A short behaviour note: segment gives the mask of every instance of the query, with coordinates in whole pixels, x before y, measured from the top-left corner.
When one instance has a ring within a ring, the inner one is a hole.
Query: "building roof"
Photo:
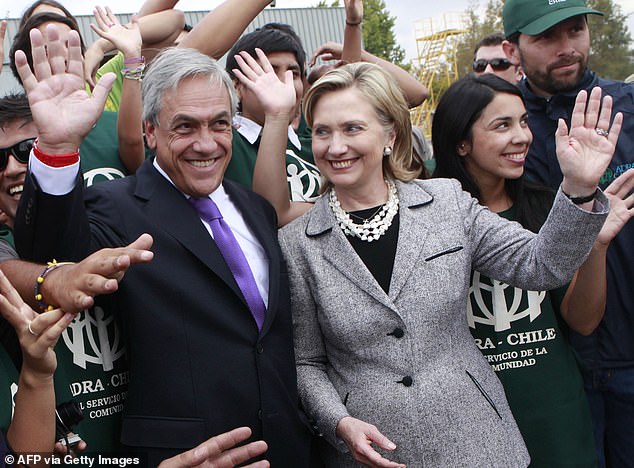
[[[344,8],[265,8],[252,22],[244,32],[247,33],[270,22],[286,23],[292,26],[303,42],[308,58],[316,48],[327,41],[342,42],[345,23],[345,13]],[[0,79],[0,94],[4,95],[11,90],[19,89],[19,85],[15,80],[10,69],[8,56],[12,40],[17,32],[19,21],[19,19],[8,19],[7,31],[5,36],[4,45],[5,56]],[[92,15],[77,15],[77,19],[82,37],[83,37],[87,47],[98,38],[89,25],[94,19]],[[206,11],[185,12],[185,22],[194,27],[208,12]],[[132,14],[117,14],[119,21],[124,24],[130,21]]]

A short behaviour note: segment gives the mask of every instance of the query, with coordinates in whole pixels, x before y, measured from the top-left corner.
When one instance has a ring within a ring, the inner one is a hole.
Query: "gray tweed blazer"
[[[289,268],[299,392],[303,406],[328,441],[322,452],[328,466],[358,466],[335,433],[337,422],[347,414],[373,424],[398,446],[394,452],[383,454],[389,459],[412,466],[447,467],[451,466],[526,467],[530,459],[507,403],[502,386],[470,335],[465,316],[471,269],[489,276],[530,291],[552,289],[569,281],[590,250],[607,214],[608,200],[600,193],[595,214],[582,211],[559,192],[550,215],[538,236],[482,207],[453,180],[438,179],[397,184],[400,199],[398,244],[389,294],[384,292],[344,236],[323,196],[312,210],[280,231],[279,240]]]

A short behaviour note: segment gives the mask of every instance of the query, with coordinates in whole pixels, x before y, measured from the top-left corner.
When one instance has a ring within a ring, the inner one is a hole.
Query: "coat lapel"
[[[433,198],[421,187],[414,183],[408,183],[396,182],[399,194],[399,224],[400,224],[396,254],[390,286],[389,297],[395,300],[414,269],[418,264],[424,243],[428,233],[426,226],[423,206],[432,202]]]
[[[181,193],[154,168],[151,160],[147,160],[137,172],[137,185],[135,191],[135,196],[146,201],[146,208],[148,216],[158,227],[168,233],[202,262],[233,290],[245,303],[243,296],[233,276],[220,252],[212,240],[194,208]]]
[[[395,305],[378,283],[358,255],[337,224],[336,220],[328,204],[328,196],[322,196],[310,212],[305,232],[308,237],[322,236],[323,250],[323,257],[345,276],[357,287],[388,307],[396,311]]]

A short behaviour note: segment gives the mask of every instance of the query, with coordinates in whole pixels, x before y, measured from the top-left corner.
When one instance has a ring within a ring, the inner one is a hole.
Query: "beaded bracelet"
[[[145,65],[146,64],[142,63],[136,67],[132,68],[122,68],[121,72],[124,78],[138,81],[142,81],[144,75]]]
[[[46,304],[43,300],[43,296],[41,292],[41,288],[47,275],[51,272],[60,267],[66,265],[73,264],[73,262],[62,262],[58,263],[55,259],[51,262],[48,262],[47,265],[40,275],[36,279],[34,290],[35,298],[41,310],[44,312],[50,311],[54,309],[53,305]]]

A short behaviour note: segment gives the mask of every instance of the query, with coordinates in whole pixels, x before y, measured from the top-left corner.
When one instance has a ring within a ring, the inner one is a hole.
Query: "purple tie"
[[[208,197],[197,199],[191,197],[190,201],[202,218],[210,224],[215,242],[231,271],[245,299],[256,322],[260,331],[264,321],[266,309],[250,267],[244,254],[230,228],[223,218],[216,204]]]

